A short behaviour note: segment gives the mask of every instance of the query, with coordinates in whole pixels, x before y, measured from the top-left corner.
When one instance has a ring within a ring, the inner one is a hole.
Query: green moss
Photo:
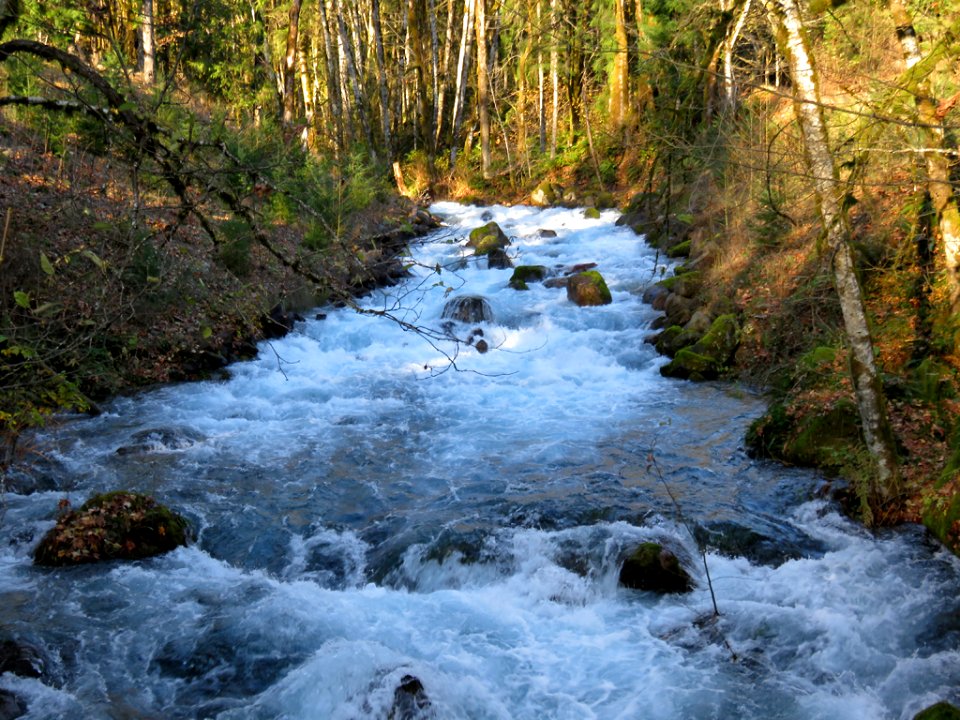
[[[945,701],[936,704],[922,711],[914,716],[914,720],[960,720],[960,709]]]
[[[674,246],[667,251],[667,257],[674,258],[687,257],[690,255],[691,247],[691,243],[688,239]]]
[[[543,280],[546,276],[547,272],[547,267],[540,265],[523,265],[515,268],[509,282],[510,287],[517,290],[528,290],[528,282],[538,282]]]
[[[496,222],[492,221],[471,231],[467,245],[469,247],[474,247],[476,255],[487,255],[497,250],[502,249],[510,244],[510,240],[505,234]]]
[[[938,494],[925,500],[922,515],[923,524],[948,548],[956,554],[960,555],[960,494]]]
[[[587,219],[600,219],[601,215],[600,211],[595,207],[589,207],[584,210],[584,217]]]
[[[604,279],[600,273],[594,270],[589,270],[570,277],[567,286],[568,298],[580,306],[593,306],[609,304],[612,302],[612,296]]]

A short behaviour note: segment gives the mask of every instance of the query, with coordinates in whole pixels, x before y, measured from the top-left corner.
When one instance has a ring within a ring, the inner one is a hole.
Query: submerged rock
[[[41,541],[34,554],[35,564],[49,566],[64,566],[116,559],[140,559],[164,553],[187,543],[187,523],[182,517],[145,495],[123,491],[118,491],[92,497],[80,508],[65,513]]]
[[[594,306],[610,304],[612,301],[612,297],[604,279],[600,273],[594,270],[589,270],[570,277],[567,283],[567,295],[570,300],[579,306]]]
[[[430,707],[430,701],[421,682],[417,677],[410,675],[404,675],[395,691],[393,705],[388,716],[388,720],[412,720],[425,717],[424,712]]]
[[[528,282],[541,282],[547,277],[548,270],[545,266],[539,265],[521,265],[515,269],[509,281],[509,286],[516,290],[529,290]]]
[[[488,301],[482,296],[467,295],[453,298],[446,303],[442,313],[443,319],[450,319],[469,324],[487,322],[492,322],[495,316]]]
[[[15,695],[5,690],[0,690],[0,720],[13,720],[26,714],[27,708],[25,704]]]
[[[685,593],[693,589],[693,582],[675,554],[657,542],[647,542],[642,544],[627,557],[620,570],[619,583],[627,588],[664,593]]]

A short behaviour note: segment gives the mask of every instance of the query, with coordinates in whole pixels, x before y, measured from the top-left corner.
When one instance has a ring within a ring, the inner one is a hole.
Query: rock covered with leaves
[[[68,510],[60,516],[55,527],[42,539],[34,554],[35,564],[47,566],[67,566],[114,559],[131,560],[140,559],[164,553],[186,544],[188,533],[185,519],[147,495],[123,491],[117,491],[92,497],[77,510]],[[65,509],[70,505],[64,501],[60,505]]]

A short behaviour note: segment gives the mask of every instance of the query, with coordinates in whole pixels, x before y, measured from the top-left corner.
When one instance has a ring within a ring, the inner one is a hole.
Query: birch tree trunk
[[[551,23],[550,42],[551,46],[550,57],[550,69],[552,92],[552,107],[550,141],[550,158],[556,158],[558,142],[559,106],[559,16],[558,0],[551,0]]]
[[[296,113],[296,80],[298,45],[299,22],[302,0],[291,0],[288,15],[289,22],[286,40],[286,49],[284,61],[283,110],[283,123],[288,126],[293,123]]]
[[[337,14],[337,24],[347,77],[353,95],[355,110],[360,123],[371,158],[376,162],[377,158],[365,98],[361,88],[356,68],[353,49],[342,13]]]
[[[455,167],[457,156],[458,138],[463,118],[467,80],[469,73],[470,60],[475,8],[477,0],[467,0],[463,20],[460,49],[458,59],[456,86],[451,139],[450,167]]]
[[[948,151],[956,148],[948,148],[942,119],[937,112],[937,104],[929,80],[921,73],[912,73],[923,60],[911,15],[901,0],[889,0],[889,7],[908,72],[906,89],[914,96],[923,147],[918,150],[924,159],[927,177],[927,189],[935,215],[942,252],[941,266],[948,297],[947,315],[954,317],[960,312],[960,212],[951,180]]]
[[[386,65],[381,24],[380,0],[372,0],[371,11],[371,17],[377,67],[380,104],[381,131],[386,155],[389,160],[393,158],[391,131],[391,118]]]
[[[542,46],[543,42],[542,24],[543,6],[543,0],[537,0],[536,9],[537,66],[538,88],[538,115],[539,137],[539,150],[542,155],[546,150],[546,118],[545,95],[545,75]]]
[[[455,20],[455,0],[447,0],[447,19],[441,63],[439,71],[440,81],[436,99],[436,108],[434,124],[434,147],[439,147],[443,131],[444,113],[446,106],[446,97],[450,90],[450,66],[452,57]]]
[[[731,111],[736,108],[737,94],[733,66],[734,51],[741,32],[749,15],[753,0],[745,0],[739,14],[737,22],[726,36],[723,45],[723,97],[722,108],[725,113]]]
[[[482,174],[485,179],[492,177],[491,166],[490,134],[489,89],[490,84],[488,70],[488,48],[486,34],[486,0],[476,0],[476,17],[475,21],[477,52],[477,106],[479,118],[481,142],[481,162]]]
[[[149,86],[155,82],[155,41],[154,18],[154,0],[143,0],[142,9],[141,43],[142,57],[142,78],[144,83]]]
[[[327,97],[330,108],[330,115],[333,125],[333,142],[335,162],[339,162],[344,146],[343,116],[340,89],[339,67],[336,55],[337,51],[330,30],[327,4],[327,0],[318,0],[317,5],[320,14],[327,74],[326,81]]]
[[[868,501],[872,509],[895,500],[898,490],[898,471],[893,439],[887,418],[880,379],[876,365],[865,307],[850,248],[850,231],[842,200],[843,192],[829,144],[813,60],[808,45],[797,0],[768,0],[792,77],[795,111],[802,133],[808,171],[812,178],[828,247],[832,255],[832,267],[851,355],[851,371],[865,443],[875,463],[876,476],[869,493]]]

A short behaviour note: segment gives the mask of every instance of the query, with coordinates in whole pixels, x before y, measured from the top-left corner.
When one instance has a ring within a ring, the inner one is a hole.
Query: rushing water
[[[723,385],[666,381],[657,372],[662,360],[642,340],[655,314],[639,297],[663,270],[653,252],[609,213],[590,221],[580,211],[465,207],[444,202],[435,207],[449,226],[416,246],[412,280],[363,300],[392,319],[335,310],[262,349],[258,360],[233,366],[221,380],[163,388],[112,402],[98,419],[76,419],[31,440],[50,460],[28,472],[33,492],[7,492],[0,536],[0,631],[38,648],[48,664],[41,680],[0,675],[0,686],[29,702],[28,718],[387,718],[406,675],[420,679],[428,702],[406,702],[392,717],[497,719],[906,718],[939,699],[960,699],[960,564],[914,527],[871,535],[815,496],[817,476],[748,459],[739,444],[748,421],[762,410],[760,399]],[[51,570],[32,567],[31,553],[63,497],[78,505],[93,492],[120,488],[148,492],[187,515],[196,531],[193,545],[148,561]],[[560,289],[534,284],[523,293],[507,287],[511,271],[488,269],[463,247],[467,232],[492,216],[512,238],[514,262],[560,268],[597,261],[613,292],[613,305],[577,309]],[[686,559],[700,584],[690,595],[661,597],[617,587],[618,565],[627,549],[650,537],[667,543]],[[486,297],[494,318],[469,325],[442,319],[445,302],[466,294]],[[690,529],[696,527],[710,549],[707,557],[721,617],[711,621],[711,599]],[[489,352],[441,338],[447,331],[464,340],[480,328]]]

